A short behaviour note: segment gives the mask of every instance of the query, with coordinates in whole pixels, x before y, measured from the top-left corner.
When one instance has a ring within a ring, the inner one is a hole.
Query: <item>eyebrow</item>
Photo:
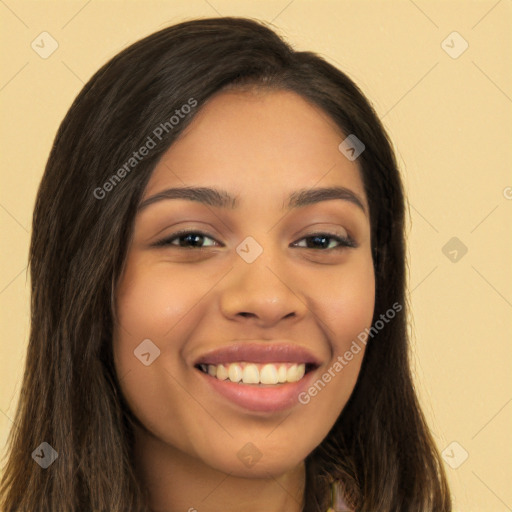
[[[138,208],[139,212],[150,205],[163,200],[170,199],[182,199],[199,202],[213,207],[222,208],[234,209],[239,205],[238,197],[234,197],[224,190],[207,187],[179,187],[164,190],[142,201]],[[341,200],[349,202],[357,206],[366,214],[366,209],[362,201],[356,193],[344,187],[321,187],[323,188],[303,189],[295,191],[289,196],[287,204],[283,204],[283,209],[299,208],[329,200]]]

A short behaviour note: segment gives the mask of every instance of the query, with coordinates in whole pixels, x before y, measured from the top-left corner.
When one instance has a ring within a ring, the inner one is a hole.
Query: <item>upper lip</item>
[[[216,365],[226,363],[243,362],[266,363],[292,362],[301,363],[308,363],[317,366],[321,364],[320,360],[306,348],[295,344],[287,343],[279,343],[271,342],[259,343],[241,342],[218,348],[210,351],[202,355],[195,360],[194,365],[205,364],[209,364]]]

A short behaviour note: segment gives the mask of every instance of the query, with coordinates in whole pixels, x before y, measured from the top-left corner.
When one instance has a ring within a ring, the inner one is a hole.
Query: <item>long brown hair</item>
[[[384,129],[365,96],[346,75],[312,52],[296,52],[274,32],[259,22],[241,18],[217,18],[185,22],[162,30],[130,46],[104,65],[83,88],[60,126],[39,188],[34,213],[30,255],[31,287],[31,329],[22,388],[0,490],[2,511],[148,511],[147,497],[137,478],[132,452],[134,418],[123,399],[113,363],[112,334],[115,321],[114,290],[126,256],[138,203],[155,164],[209,97],[226,87],[254,86],[292,90],[324,110],[347,135],[354,133],[366,146],[358,161],[370,208],[372,250],[376,280],[374,321],[397,302],[404,310],[368,344],[358,381],[349,401],[327,437],[306,459],[305,512],[324,512],[329,505],[330,482],[340,481],[348,499],[358,511],[396,512],[401,511],[451,511],[450,498],[442,464],[415,394],[409,365],[405,293],[404,198],[396,160]],[[166,125],[155,148],[123,178],[104,186],[156,129],[192,98],[199,105],[175,126]],[[49,443],[59,455],[50,467],[42,469],[30,455],[43,442]]]

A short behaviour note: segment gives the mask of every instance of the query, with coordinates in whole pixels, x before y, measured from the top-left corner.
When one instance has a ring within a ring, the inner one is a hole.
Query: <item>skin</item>
[[[360,332],[371,325],[376,293],[371,251],[369,215],[350,201],[333,199],[288,210],[282,207],[295,190],[334,186],[346,187],[359,197],[367,213],[368,207],[357,161],[349,161],[337,148],[345,136],[324,112],[289,91],[250,90],[222,92],[209,100],[155,168],[143,196],[143,201],[170,187],[197,186],[221,188],[238,198],[237,208],[220,208],[185,199],[168,199],[155,202],[138,212],[126,264],[116,291],[116,304],[119,321],[114,333],[115,364],[125,399],[144,428],[137,427],[135,452],[139,476],[148,489],[153,510],[169,512],[188,511],[301,511],[305,482],[305,458],[327,435],[349,398],[358,377],[365,346],[306,406],[298,402],[287,410],[270,413],[252,412],[237,406],[206,386],[204,377],[192,366],[196,357],[212,349],[238,341],[255,340],[268,343],[284,341],[307,347],[322,363],[314,380],[321,377],[349,348]],[[155,247],[151,244],[185,229],[206,234],[202,249],[179,246],[179,237],[169,246]],[[308,236],[318,233],[352,236],[358,247],[337,247],[336,239],[328,238],[329,248],[307,247]],[[149,367],[142,364],[132,353],[142,340],[150,338],[161,354]],[[263,248],[263,253],[251,264],[244,262],[235,249],[249,235]],[[248,442],[256,447],[262,458],[249,467],[236,455]]]

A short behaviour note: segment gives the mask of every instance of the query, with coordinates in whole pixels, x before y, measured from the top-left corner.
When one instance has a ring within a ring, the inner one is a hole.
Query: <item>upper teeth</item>
[[[217,379],[246,384],[274,384],[299,381],[305,375],[305,363],[296,364],[294,363],[268,363],[263,365],[252,363],[241,362],[237,363],[213,365],[200,364],[201,369]]]

